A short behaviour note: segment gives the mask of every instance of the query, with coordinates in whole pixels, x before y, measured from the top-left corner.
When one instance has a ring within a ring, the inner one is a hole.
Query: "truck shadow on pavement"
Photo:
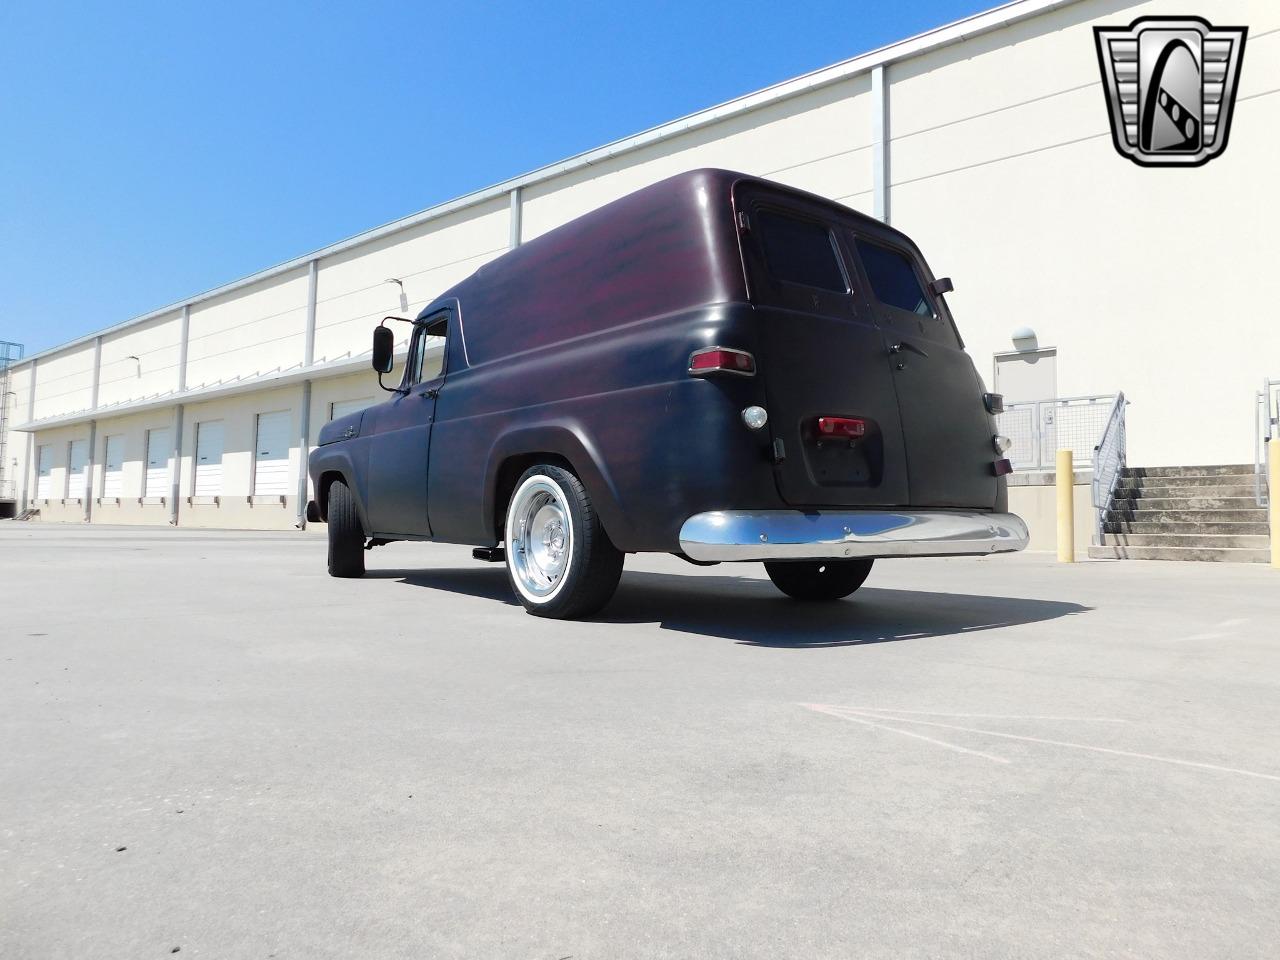
[[[1071,602],[987,595],[865,587],[846,600],[825,604],[802,604],[784,597],[766,580],[746,577],[666,574],[626,571],[614,599],[590,623],[655,623],[662,629],[728,639],[744,645],[788,649],[817,649],[952,636],[1043,622],[1087,612],[1094,608]],[[504,569],[396,570],[370,570],[365,576],[497,601],[516,607]]]

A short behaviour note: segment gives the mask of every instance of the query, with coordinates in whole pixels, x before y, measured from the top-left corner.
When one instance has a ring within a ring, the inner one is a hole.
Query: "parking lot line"
[[[868,722],[865,717],[873,717],[878,720],[891,719],[901,722],[989,736],[1012,740],[1093,752],[1136,759],[1141,759],[1168,764],[1228,773],[1280,782],[1280,776],[1239,768],[1099,746],[1023,735],[904,717],[888,717],[856,708],[813,704],[800,704],[806,708],[856,722],[877,726]],[[931,741],[955,749],[966,749],[941,741]]]

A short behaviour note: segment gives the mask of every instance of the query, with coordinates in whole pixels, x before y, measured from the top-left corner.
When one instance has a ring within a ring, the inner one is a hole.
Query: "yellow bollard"
[[[1280,569],[1280,439],[1274,438],[1268,442],[1269,461],[1268,466],[1268,481],[1271,557],[1271,567]]]
[[[1075,563],[1074,536],[1073,452],[1067,449],[1057,451],[1056,472],[1057,514],[1057,553],[1059,562]]]

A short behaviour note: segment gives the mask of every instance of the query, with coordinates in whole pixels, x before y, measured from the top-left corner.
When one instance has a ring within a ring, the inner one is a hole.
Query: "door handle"
[[[904,352],[912,352],[923,358],[928,358],[928,353],[911,343],[904,341],[889,346],[889,354],[898,354]]]
[[[439,388],[430,388],[419,392],[418,397],[425,399],[433,399],[437,397]]]

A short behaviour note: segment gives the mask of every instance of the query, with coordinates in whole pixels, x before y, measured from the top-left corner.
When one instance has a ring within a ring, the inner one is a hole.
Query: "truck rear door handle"
[[[889,354],[898,354],[907,351],[915,353],[923,358],[928,358],[928,353],[912,344],[908,342],[905,341],[890,345]]]

